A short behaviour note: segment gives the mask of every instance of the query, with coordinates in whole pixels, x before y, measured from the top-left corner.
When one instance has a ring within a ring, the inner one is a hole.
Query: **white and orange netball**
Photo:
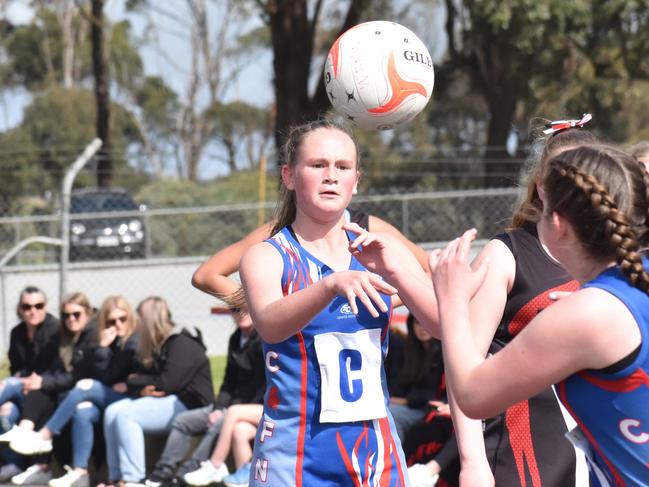
[[[412,31],[397,23],[385,21],[374,21],[360,24],[348,30],[337,39],[329,50],[324,72],[327,95],[334,109],[352,123],[362,128],[374,130],[386,130],[407,123],[423,110],[431,96],[434,84],[434,71],[431,56],[425,45]]]

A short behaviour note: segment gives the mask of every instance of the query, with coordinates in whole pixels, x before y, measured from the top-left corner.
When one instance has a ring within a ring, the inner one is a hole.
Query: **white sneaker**
[[[14,434],[9,445],[12,450],[23,455],[34,455],[52,452],[52,441],[43,439],[39,433],[35,431],[30,431],[22,430]]]
[[[439,479],[439,474],[432,475],[429,471],[426,465],[418,463],[408,468],[408,474],[410,481],[411,487],[434,487]]]
[[[48,482],[49,487],[90,487],[90,482],[88,473],[83,474],[72,468],[66,465],[64,468],[67,471],[66,474],[58,478],[53,479]]]
[[[10,442],[16,437],[14,436],[24,431],[28,431],[23,428],[19,428],[17,425],[13,425],[11,429],[2,434],[0,434],[0,442]]]
[[[210,460],[202,461],[200,468],[194,471],[184,474],[183,478],[186,483],[192,486],[206,486],[212,483],[221,482],[226,475],[230,474],[225,463],[221,464],[219,467],[215,467]]]
[[[42,469],[39,465],[36,464],[29,467],[23,472],[11,478],[12,485],[47,485],[52,478],[51,471]]]

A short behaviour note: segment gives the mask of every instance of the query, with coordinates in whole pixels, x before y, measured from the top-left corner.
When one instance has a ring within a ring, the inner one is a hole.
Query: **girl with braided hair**
[[[649,485],[649,260],[639,249],[646,248],[649,238],[649,177],[632,156],[613,148],[602,146],[585,146],[560,153],[552,158],[542,176],[538,194],[544,207],[539,227],[541,237],[551,253],[580,284],[580,289],[542,311],[500,352],[486,359],[475,341],[468,304],[482,286],[490,263],[484,261],[474,269],[467,258],[476,230],[469,230],[442,250],[432,253],[430,261],[439,311],[446,369],[456,402],[468,416],[476,418],[488,417],[555,384],[562,402],[578,422],[578,427],[568,435],[574,444],[584,450],[589,461],[591,486]]]
[[[489,260],[491,264],[484,284],[471,301],[471,321],[475,324],[474,339],[484,356],[496,353],[513,340],[538,312],[553,303],[552,296],[576,290],[579,285],[550,254],[538,230],[543,209],[538,189],[549,160],[560,152],[597,141],[591,133],[581,128],[590,116],[586,115],[582,120],[551,122],[542,145],[537,146],[526,175],[525,193],[508,230],[493,237],[476,257],[476,263]],[[588,472],[583,455],[577,454],[565,435],[576,423],[562,407],[552,387],[511,406],[501,413],[483,421],[471,420],[452,404],[453,421],[461,459],[460,486],[537,487],[588,487]],[[439,337],[438,319],[434,308],[435,297],[430,280],[403,259],[394,259],[394,255],[404,255],[405,251],[399,243],[387,235],[373,235],[384,248],[381,254],[386,258],[368,256],[368,251],[379,247],[373,246],[359,253],[359,259],[399,289],[399,296],[434,336]],[[435,469],[429,465],[412,471],[411,484],[419,486],[433,486]],[[364,230],[356,228],[356,233],[362,234]]]

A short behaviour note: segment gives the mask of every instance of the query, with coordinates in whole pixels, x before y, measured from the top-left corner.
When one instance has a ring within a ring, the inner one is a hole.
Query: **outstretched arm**
[[[369,232],[354,223],[348,223],[343,227],[359,236],[350,243],[349,249],[366,268],[381,275],[387,282],[396,288],[402,301],[415,316],[419,322],[435,337],[440,337],[436,299],[430,279],[415,256],[401,240],[391,235]]]
[[[238,283],[227,277],[238,271],[241,258],[246,251],[254,245],[263,241],[269,237],[273,226],[273,222],[267,222],[254,230],[242,239],[218,251],[196,269],[192,278],[192,285],[204,292],[220,297],[231,294],[238,289]],[[368,225],[372,231],[389,234],[401,241],[416,257],[422,268],[428,272],[428,256],[424,250],[409,240],[394,226],[378,217],[370,215],[368,219]]]
[[[227,277],[238,271],[241,258],[248,249],[254,245],[263,241],[270,236],[272,225],[272,221],[257,228],[242,239],[218,251],[202,264],[198,268],[194,273],[192,279],[192,285],[202,291],[220,298],[231,294],[237,291],[239,287],[239,283]]]
[[[337,295],[346,297],[354,314],[358,314],[357,298],[374,317],[379,316],[375,305],[383,312],[387,312],[387,307],[378,292],[390,295],[397,292],[394,288],[373,274],[362,271],[347,271],[335,272],[308,286],[284,297],[281,287],[281,279],[283,267],[283,261],[277,250],[268,243],[262,243],[254,246],[245,254],[241,261],[240,273],[251,316],[260,335],[267,343],[276,343],[284,340],[295,334],[314,318]]]
[[[394,226],[384,220],[371,215],[369,217],[368,231],[375,233],[381,233],[393,236],[407,247],[415,257],[426,274],[430,274],[428,259],[428,253],[421,247],[410,240]]]
[[[633,331],[637,326],[627,309],[611,295],[602,290],[590,288],[578,292],[550,306],[534,318],[505,348],[487,359],[479,346],[472,329],[469,303],[482,284],[486,275],[487,266],[483,265],[474,271],[469,265],[468,256],[471,242],[475,236],[475,231],[469,231],[451,243],[440,253],[430,256],[436,296],[440,304],[440,316],[445,364],[454,396],[463,412],[473,418],[491,417],[513,404],[536,394],[579,370],[605,367],[622,358],[634,349]],[[610,327],[612,321],[623,325]]]
[[[487,243],[471,265],[476,268],[486,261],[490,263],[484,283],[470,302],[470,313],[474,338],[483,356],[486,355],[502,317],[508,294],[513,284],[516,271],[516,263],[510,250],[502,241],[495,239]],[[451,409],[461,462],[460,487],[480,485],[484,486],[495,485],[486,454],[481,420],[471,419],[464,415],[453,399],[453,385],[449,380],[447,384]]]

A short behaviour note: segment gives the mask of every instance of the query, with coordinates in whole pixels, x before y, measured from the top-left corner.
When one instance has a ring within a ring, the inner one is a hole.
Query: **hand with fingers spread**
[[[404,252],[410,252],[402,243],[392,236],[385,234],[369,232],[355,223],[346,223],[343,228],[358,235],[349,245],[349,251],[368,269],[384,276],[394,273],[397,269],[399,261],[398,256]]]
[[[379,293],[390,295],[396,294],[397,290],[384,281],[377,275],[369,272],[361,271],[341,271],[329,275],[325,280],[330,291],[347,299],[354,314],[358,315],[357,299],[365,306],[373,317],[378,317],[379,313],[374,304],[376,304],[381,312],[387,312],[388,308],[386,304]]]
[[[473,270],[470,265],[469,254],[472,242],[476,236],[476,229],[466,230],[462,236],[452,241],[442,250],[433,251],[430,256],[429,262],[433,277],[433,285],[441,309],[447,303],[453,300],[457,303],[467,304],[480,288],[486,275],[487,267],[486,263],[482,263],[477,269]]]

